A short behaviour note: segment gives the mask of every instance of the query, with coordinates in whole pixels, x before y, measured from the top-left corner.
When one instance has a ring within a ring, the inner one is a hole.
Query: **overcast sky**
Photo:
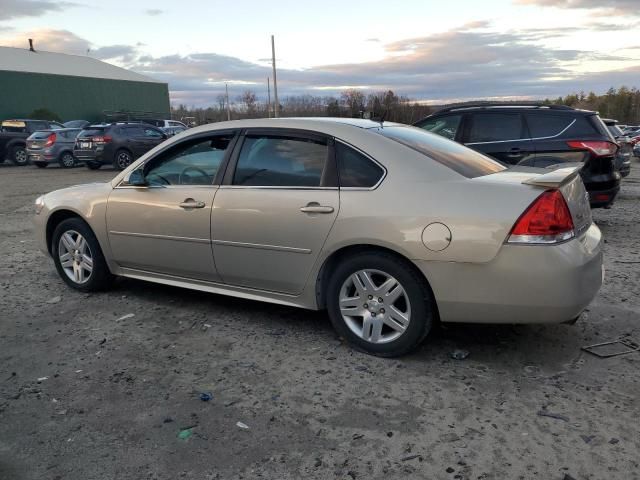
[[[344,88],[360,88],[370,91],[390,89],[415,99],[433,102],[486,98],[535,98],[552,97],[582,90],[602,93],[612,86],[640,86],[640,0],[434,0],[370,1],[324,0],[320,2],[244,0],[227,1],[209,0],[100,0],[0,0],[0,45],[28,47],[27,38],[35,38],[36,49],[92,56],[168,82],[173,104],[212,106],[228,81],[232,95],[250,89],[266,97],[266,79],[270,74],[270,34],[276,34],[279,90],[280,96],[297,94],[336,95]]]

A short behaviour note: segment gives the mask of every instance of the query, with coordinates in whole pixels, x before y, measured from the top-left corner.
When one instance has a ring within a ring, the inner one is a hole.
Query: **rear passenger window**
[[[328,154],[328,148],[326,142],[300,138],[287,137],[247,136],[243,143],[233,180],[233,185],[252,186],[312,187],[320,187],[322,176]]]
[[[531,137],[535,139],[536,138],[553,137],[558,135],[570,125],[575,119],[575,117],[564,115],[534,114],[528,114],[526,117]]]
[[[472,125],[467,142],[470,143],[515,140],[522,138],[522,127],[521,118],[519,113],[477,113],[472,115]]]
[[[366,188],[370,188],[376,185],[380,180],[384,173],[383,169],[358,151],[339,142],[336,142],[336,154],[338,166],[340,186],[343,187]]]
[[[421,123],[417,124],[418,127],[440,135],[454,141],[462,118],[462,115],[450,115],[447,116],[429,119]]]

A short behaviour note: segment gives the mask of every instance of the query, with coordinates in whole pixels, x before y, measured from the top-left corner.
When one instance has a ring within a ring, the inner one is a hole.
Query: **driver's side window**
[[[152,160],[145,168],[145,177],[147,184],[152,186],[183,185],[212,185],[215,177],[233,137],[233,133],[215,136],[188,140],[175,145]]]

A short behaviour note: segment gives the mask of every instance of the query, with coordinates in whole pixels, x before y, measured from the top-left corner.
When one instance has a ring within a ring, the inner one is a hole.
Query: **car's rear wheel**
[[[133,156],[128,150],[121,149],[116,152],[113,163],[114,167],[119,170],[123,170],[133,163]]]
[[[39,168],[45,168],[49,165],[48,164],[47,162],[34,161],[33,164],[34,165]]]
[[[57,270],[62,279],[71,287],[85,292],[103,290],[109,287],[113,281],[114,277],[110,272],[96,237],[88,225],[79,218],[71,218],[61,222],[54,230],[51,248],[52,255]]]
[[[15,165],[22,166],[26,165],[28,163],[28,159],[26,149],[24,146],[14,146],[11,150],[10,159]]]
[[[69,152],[63,152],[59,159],[59,165],[63,168],[70,168],[75,166],[76,165],[76,161],[73,155]]]
[[[92,170],[96,170],[101,168],[102,164],[98,162],[87,161],[86,163],[86,167]]]
[[[335,329],[356,348],[370,354],[387,357],[393,357],[407,353],[417,347],[424,339],[430,330],[433,323],[434,311],[434,300],[425,280],[408,262],[386,252],[360,252],[342,261],[332,274],[328,283],[327,296],[327,305],[330,317]]]

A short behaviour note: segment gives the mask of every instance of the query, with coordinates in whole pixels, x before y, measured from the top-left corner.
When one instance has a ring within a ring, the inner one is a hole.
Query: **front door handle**
[[[205,203],[200,201],[196,201],[192,198],[188,198],[178,205],[182,208],[188,209],[199,208],[203,208],[205,207]]]
[[[304,213],[321,213],[328,214],[334,212],[334,208],[330,206],[323,206],[315,202],[311,202],[305,206],[300,208],[300,211]]]

